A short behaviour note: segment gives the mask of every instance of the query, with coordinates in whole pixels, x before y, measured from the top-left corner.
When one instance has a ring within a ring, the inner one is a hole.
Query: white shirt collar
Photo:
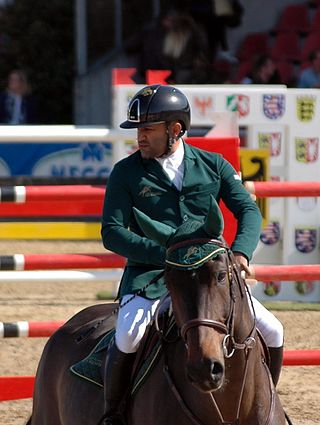
[[[183,163],[184,155],[184,145],[182,139],[177,147],[177,150],[170,155],[164,158],[155,158],[160,164],[170,179],[179,191],[181,191],[183,179],[184,171],[184,161]]]
[[[163,166],[167,161],[171,164],[174,169],[178,169],[178,168],[181,164],[183,162],[184,156],[184,145],[182,140],[180,138],[180,142],[175,152],[163,158],[154,158]]]

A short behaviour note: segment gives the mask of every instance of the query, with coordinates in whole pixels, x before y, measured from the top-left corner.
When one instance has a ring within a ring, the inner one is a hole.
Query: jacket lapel
[[[171,188],[174,187],[174,186],[170,179],[161,166],[155,159],[147,159],[141,158],[142,164],[144,168],[147,172],[149,174],[156,178],[156,179],[161,181],[162,184]]]
[[[193,185],[194,183],[194,172],[193,168],[196,164],[197,157],[196,156],[192,150],[192,148],[188,144],[184,142],[185,155],[184,156],[184,175],[183,179],[182,192],[186,188]]]
[[[177,189],[159,163],[159,162],[154,159],[147,159],[141,158],[142,164],[147,172],[158,180],[164,185],[171,188]],[[185,153],[184,154],[184,173],[182,189],[186,188],[194,183],[194,178],[192,170],[196,163],[197,158],[192,149],[188,144],[183,141]]]

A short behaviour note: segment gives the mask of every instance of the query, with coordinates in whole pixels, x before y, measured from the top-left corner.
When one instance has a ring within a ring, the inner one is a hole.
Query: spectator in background
[[[281,84],[281,78],[279,73],[273,60],[269,56],[265,55],[260,55],[256,60],[253,65],[252,72],[251,70],[250,74],[241,80],[241,84]]]
[[[135,47],[136,51],[140,52],[138,62],[138,73],[141,78],[145,79],[146,70],[151,69],[164,69],[171,70],[170,83],[181,84],[196,84],[207,83],[210,78],[210,66],[208,58],[208,43],[205,35],[195,22],[191,16],[185,13],[171,10],[161,17],[157,24],[151,27],[140,35],[140,39]]]
[[[220,50],[217,55],[217,59],[225,60],[231,63],[237,63],[238,59],[233,55],[229,49],[229,45],[227,35],[227,29],[237,27],[241,25],[244,9],[242,5],[239,0],[213,0],[214,13],[215,19],[214,24],[216,27],[215,33],[216,41]]]
[[[173,73],[173,79],[176,84],[199,84],[208,82],[209,76],[208,46],[206,38],[191,16],[184,14],[172,13],[165,18],[164,23],[166,30],[163,42],[163,46],[162,53],[165,61]]]
[[[311,65],[307,68],[302,71],[299,77],[298,84],[298,88],[320,88],[320,49],[316,49],[316,50],[311,52],[309,58]]]
[[[198,24],[202,26],[208,38],[210,53],[210,59],[212,63],[216,59],[220,59],[231,63],[235,63],[239,60],[230,52],[227,36],[227,30],[229,27],[233,28],[241,25],[244,9],[239,0],[199,0],[195,1],[191,0],[184,0],[184,7],[195,20]]]
[[[26,74],[23,70],[17,69],[12,71],[11,71],[8,77],[7,87],[5,91],[0,94],[0,123],[3,124],[13,125],[24,124],[35,124],[37,120],[36,105],[35,100],[31,93],[31,88],[28,82]]]

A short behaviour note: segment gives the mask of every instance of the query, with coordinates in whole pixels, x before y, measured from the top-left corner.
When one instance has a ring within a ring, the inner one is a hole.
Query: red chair
[[[300,39],[298,33],[286,32],[284,33],[280,33],[276,36],[273,47],[272,45],[270,54],[273,60],[277,61],[282,60],[287,60],[297,62],[301,61]]]
[[[283,84],[287,84],[285,85],[293,86],[296,79],[295,70],[294,64],[292,62],[284,61],[282,60],[275,63],[277,69],[280,75],[282,85]]]
[[[269,37],[267,33],[249,33],[244,39],[238,51],[237,56],[241,62],[249,60],[258,55],[264,54],[268,54],[269,50]]]
[[[213,62],[213,66],[217,71],[228,74],[230,71],[232,67],[232,64],[226,60],[221,59],[217,59]]]
[[[308,35],[305,40],[301,54],[301,60],[305,62],[309,60],[310,53],[315,50],[316,50],[320,49],[320,29],[319,31],[313,32]]]
[[[316,7],[320,6],[320,0],[311,0],[308,2],[310,7],[312,7],[316,8]]]
[[[288,5],[283,11],[278,24],[273,31],[274,33],[285,32],[289,32],[291,31],[298,32],[301,34],[306,34],[309,30],[310,27],[308,6],[304,4],[300,4],[296,5]]]
[[[218,60],[218,59],[214,61],[213,65],[213,69],[218,79],[222,81],[227,81],[230,79],[232,68],[232,64],[229,62],[225,60]]]
[[[316,11],[311,23],[310,32],[315,32],[320,30],[320,6],[319,6]]]

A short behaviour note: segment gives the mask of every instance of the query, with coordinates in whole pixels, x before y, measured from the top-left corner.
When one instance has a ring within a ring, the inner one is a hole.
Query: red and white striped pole
[[[259,198],[272,197],[320,197],[320,181],[310,181],[306,182],[300,181],[287,181],[283,182],[269,181],[246,181],[244,184],[249,193]]]
[[[95,186],[91,185],[53,185],[51,186],[16,186],[0,187],[0,202],[9,202],[20,203],[40,201],[50,202],[59,201],[102,201],[105,193],[105,186],[99,185]],[[276,182],[272,181],[246,181],[245,186],[250,193],[258,197],[315,197],[320,196],[320,182],[316,181],[307,182],[297,181]]]
[[[320,350],[286,350],[284,353],[283,365],[286,366],[319,366],[320,364]]]
[[[254,265],[251,267],[252,273],[249,277],[255,279],[259,281],[269,282],[274,281],[297,281],[301,280],[306,281],[320,280],[320,264],[310,264],[308,265]]]
[[[0,270],[14,270],[18,271],[37,270],[48,270],[71,269],[99,269],[104,268],[108,269],[123,268],[126,263],[126,259],[123,257],[116,254],[87,254],[17,254],[6,256],[0,256]]]
[[[57,270],[78,269],[121,269],[125,266],[126,262],[125,258],[116,254],[107,254],[16,254],[9,256],[0,256],[0,270],[7,271]],[[251,265],[252,274],[248,277],[261,281],[276,281],[313,280],[320,280],[320,264],[306,264],[304,265]],[[6,275],[2,273],[2,278],[6,280]],[[99,275],[101,279],[104,277]]]
[[[35,376],[0,376],[0,401],[19,400],[17,399],[32,398],[35,379]],[[320,350],[290,350],[284,352],[284,357],[283,366],[316,366],[320,365]]]
[[[102,201],[105,193],[105,187],[100,185],[95,186],[91,185],[53,185],[51,186],[4,186],[0,187],[0,203],[7,202],[21,203],[39,201],[43,202],[63,201],[75,202],[80,201]]]
[[[0,322],[0,338],[21,337],[49,337],[63,325],[65,321],[46,321],[42,322],[28,321],[19,321],[15,322]]]

